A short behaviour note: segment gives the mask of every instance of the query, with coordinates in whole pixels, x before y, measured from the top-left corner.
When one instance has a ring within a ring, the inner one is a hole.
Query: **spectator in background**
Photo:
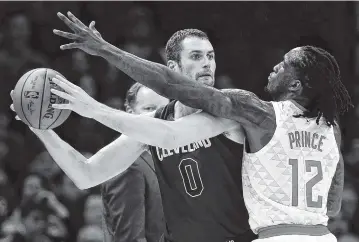
[[[227,75],[221,75],[216,78],[215,87],[219,89],[228,89],[235,88],[235,86],[232,79]]]
[[[54,163],[52,158],[48,152],[44,151],[35,157],[35,158],[31,163],[29,169],[30,173],[31,172],[39,173],[46,177],[49,181],[52,181],[55,177],[61,173],[62,173],[62,171],[55,161]]]
[[[86,226],[80,229],[77,239],[77,242],[102,242],[104,241],[103,237],[103,233],[100,227],[92,225],[88,226]]]
[[[358,165],[359,157],[359,138],[356,138],[351,141],[351,146],[349,152],[345,157],[345,161],[347,164],[354,165],[352,166]]]
[[[13,187],[9,182],[8,178],[4,171],[0,169],[0,227],[4,221],[10,216],[15,208],[17,203],[18,203],[18,199],[16,195]]]
[[[2,229],[3,233],[5,234],[8,241],[17,242],[16,236],[19,237],[19,234],[23,241],[30,242],[51,242],[51,240],[47,234],[48,221],[50,214],[58,214],[62,216],[67,214],[62,213],[64,212],[62,205],[58,202],[53,194],[48,192],[40,192],[23,202],[20,206],[20,215],[19,219],[15,219],[3,224]]]
[[[30,43],[32,31],[30,22],[26,15],[18,13],[9,18],[8,31],[7,40],[5,37],[5,48],[1,51],[0,56],[0,65],[8,67],[10,72],[16,76],[24,74],[27,71],[34,68],[42,67],[46,67],[48,62],[44,56],[40,53],[32,48]]]
[[[76,79],[73,80],[79,80],[79,86],[85,91],[92,97],[96,98],[97,94],[97,89],[96,82],[90,72],[90,66],[91,66],[89,62],[88,57],[83,51],[76,51],[72,53],[72,63],[74,74],[76,75]]]
[[[68,209],[70,215],[66,225],[68,229],[68,240],[71,242],[76,241],[76,237],[79,230],[84,224],[84,204],[88,194],[88,191],[78,189],[74,184],[68,177],[68,176],[63,173],[57,178],[56,194],[60,202],[65,205]]]
[[[47,234],[51,239],[54,242],[60,242],[67,241],[65,240],[69,237],[68,230],[64,222],[60,217],[53,214],[50,214],[48,218]]]
[[[359,206],[358,208],[358,195],[356,190],[355,190],[354,186],[346,182],[344,188],[342,196],[342,209],[341,207],[342,218],[348,225],[348,230],[349,232],[358,231],[358,222],[354,220],[357,220]]]
[[[338,242],[357,242],[359,241],[359,237],[353,234],[347,234],[343,235],[338,238]]]
[[[24,143],[24,137],[20,133],[10,129],[10,119],[8,114],[0,111],[0,167],[4,169],[8,173],[8,177],[11,179],[10,183],[13,183],[19,180],[19,176],[22,170],[25,166],[26,168],[27,162],[25,158],[24,160],[24,156],[21,151],[25,148]]]
[[[102,217],[103,205],[102,200],[100,195],[89,195],[85,203],[84,210],[84,217],[85,225],[93,225],[97,226],[101,228],[102,224]]]
[[[8,99],[4,99],[13,87],[18,79],[26,72],[32,69],[42,67],[48,67],[46,58],[40,53],[32,48],[30,42],[32,31],[29,19],[23,13],[16,13],[8,18],[7,29],[4,39],[4,47],[0,52],[0,74],[2,79],[8,81],[2,82],[2,86],[0,92],[0,104],[8,104]]]
[[[154,166],[150,153],[146,151],[124,172],[108,181],[102,184],[102,195],[104,206],[104,220],[105,242],[120,242],[137,241],[158,242],[165,230],[162,203],[157,178],[155,173]],[[150,89],[136,82],[127,92],[125,103],[126,111],[130,113],[141,114],[151,112],[168,103],[168,99],[160,96]]]

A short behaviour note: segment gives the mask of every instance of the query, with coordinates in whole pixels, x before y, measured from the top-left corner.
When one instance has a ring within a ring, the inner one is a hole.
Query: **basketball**
[[[14,88],[13,99],[14,109],[21,120],[28,125],[34,128],[43,130],[56,128],[60,125],[69,117],[71,110],[63,110],[52,108],[51,104],[60,104],[67,103],[68,101],[50,92],[50,89],[55,89],[63,91],[63,89],[57,86],[51,79],[57,75],[64,76],[59,73],[51,69],[43,68],[38,68],[27,72],[21,77]]]

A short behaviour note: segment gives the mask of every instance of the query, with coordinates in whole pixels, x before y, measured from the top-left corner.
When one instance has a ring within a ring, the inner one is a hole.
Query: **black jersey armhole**
[[[157,109],[154,116],[156,118],[166,120],[169,114],[174,113],[175,99],[168,104]],[[156,147],[152,146],[149,146],[149,148],[152,158],[155,164],[158,159],[156,151]]]

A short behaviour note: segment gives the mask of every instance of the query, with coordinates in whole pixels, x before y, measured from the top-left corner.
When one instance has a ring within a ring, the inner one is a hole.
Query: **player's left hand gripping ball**
[[[68,17],[67,17],[61,13],[57,13],[57,16],[74,32],[72,33],[66,32],[54,29],[53,33],[61,37],[65,38],[69,40],[73,40],[76,42],[66,44],[59,47],[63,50],[68,49],[72,49],[77,48],[82,50],[91,55],[99,55],[99,52],[103,46],[105,46],[107,42],[102,38],[100,33],[96,30],[94,21],[92,21],[88,27],[84,24],[78,19],[70,12],[68,12]]]
[[[70,82],[61,76],[57,75],[53,80],[53,82],[63,89],[65,92],[60,91],[55,89],[51,89],[52,93],[70,102],[66,104],[53,104],[52,107],[59,109],[68,109],[73,111],[84,117],[93,118],[94,110],[98,109],[101,104],[87,94],[84,90]]]

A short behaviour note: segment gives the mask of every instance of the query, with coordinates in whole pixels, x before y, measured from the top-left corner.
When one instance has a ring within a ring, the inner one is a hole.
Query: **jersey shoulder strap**
[[[176,101],[174,100],[167,104],[167,105],[160,108],[156,110],[155,114],[155,118],[163,119],[166,120],[169,115],[174,113],[174,109]]]

